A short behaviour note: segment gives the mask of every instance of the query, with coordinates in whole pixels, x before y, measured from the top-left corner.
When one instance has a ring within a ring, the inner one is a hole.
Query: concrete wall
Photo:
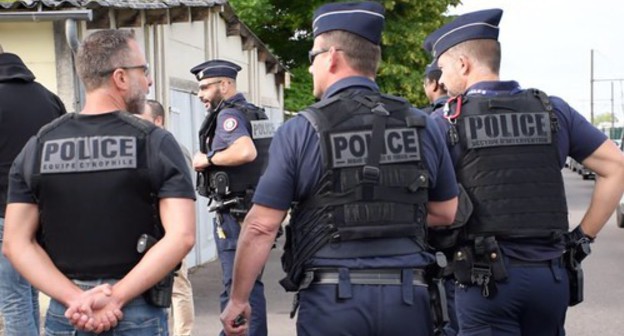
[[[56,62],[53,26],[52,22],[20,22],[18,23],[0,23],[0,43],[3,47],[4,51],[16,54],[22,59],[30,70],[34,73],[37,81],[53,92],[58,93]]]

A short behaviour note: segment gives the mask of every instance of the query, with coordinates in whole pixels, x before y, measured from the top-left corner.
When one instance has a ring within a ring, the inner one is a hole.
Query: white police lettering
[[[125,136],[96,136],[92,137],[80,137],[46,141],[43,145],[41,161],[41,173],[69,173],[91,171],[97,171],[136,168],[137,164],[137,141],[135,137]]]
[[[252,138],[257,139],[272,138],[275,132],[275,126],[272,121],[266,120],[256,120],[250,122],[252,129]]]
[[[372,131],[347,132],[343,133],[330,134],[331,150],[332,160],[334,168],[357,166],[364,165],[368,156],[368,149],[371,143]],[[384,144],[380,158],[380,164],[416,161],[420,161],[420,144],[417,131],[411,128],[401,128],[397,129],[385,129]]]
[[[545,112],[523,112],[521,113],[510,113],[490,114],[466,117],[465,124],[465,129],[467,136],[467,148],[477,148],[507,146],[526,145],[547,144],[551,143],[551,131],[549,114]]]

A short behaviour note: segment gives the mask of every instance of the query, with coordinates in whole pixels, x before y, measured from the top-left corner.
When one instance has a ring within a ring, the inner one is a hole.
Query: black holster
[[[171,305],[171,299],[175,272],[180,268],[181,264],[178,264],[176,268],[168,273],[165,277],[145,292],[142,294],[147,303],[159,308],[169,308]],[[147,234],[142,234],[137,243],[137,252],[141,254],[145,253],[159,241],[157,239]]]
[[[447,265],[447,261],[443,252],[436,252],[436,263],[429,266],[426,271],[426,275],[430,300],[431,310],[434,329],[434,336],[444,335],[444,328],[450,321],[448,310],[446,291],[444,284],[444,270]]]
[[[197,174],[196,185],[196,189],[199,195],[205,197],[210,197],[210,191],[209,180],[207,174],[208,173],[204,171],[202,172],[198,172]]]
[[[156,307],[163,308],[169,308],[171,305],[173,285],[175,273],[170,271],[164,278],[144,293],[144,298],[146,302]]]
[[[569,306],[574,306],[580,303],[584,300],[584,280],[581,262],[591,251],[589,245],[589,241],[585,242],[581,242],[576,246],[566,249],[563,256],[565,265],[569,280]]]

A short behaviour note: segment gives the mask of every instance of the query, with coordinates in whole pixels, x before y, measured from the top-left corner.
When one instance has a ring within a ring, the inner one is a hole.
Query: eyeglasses
[[[200,91],[201,90],[205,90],[208,89],[211,85],[218,84],[219,84],[224,81],[222,80],[218,80],[220,81],[217,81],[209,83],[204,84],[199,86]]]
[[[100,75],[105,76],[106,76],[114,72],[115,70],[120,69],[128,70],[137,69],[142,69],[144,73],[145,77],[149,75],[149,64],[143,64],[145,65],[127,66],[123,66],[117,67],[113,69],[101,72],[100,71]]]
[[[311,65],[313,64],[316,57],[317,56],[323,53],[325,53],[329,51],[329,49],[319,49],[321,50],[314,51],[310,50],[308,53],[309,61]]]

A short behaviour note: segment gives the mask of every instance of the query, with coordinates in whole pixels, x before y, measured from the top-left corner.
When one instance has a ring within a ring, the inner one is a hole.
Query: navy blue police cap
[[[425,71],[425,75],[428,76],[432,73],[434,72],[438,72],[441,73],[441,69],[439,68],[437,64],[437,60],[433,60],[433,62],[429,64],[426,65]]]
[[[381,4],[369,1],[363,2],[354,2],[332,3],[327,4],[320,7],[314,12],[312,28],[315,38],[323,33],[335,30],[341,30],[358,35],[368,40],[374,44],[379,45],[381,41],[381,36],[385,19],[384,14],[385,10]]]
[[[430,34],[424,41],[423,48],[429,52],[435,60],[443,53],[452,47],[458,44],[469,40],[480,39],[490,39],[497,40],[499,35],[499,29],[498,25],[504,12],[500,9],[488,9],[464,14]]]
[[[190,71],[197,79],[199,81],[206,78],[221,77],[225,77],[229,78],[236,79],[237,73],[241,70],[240,66],[234,63],[224,60],[215,59],[200,64],[192,68]]]

